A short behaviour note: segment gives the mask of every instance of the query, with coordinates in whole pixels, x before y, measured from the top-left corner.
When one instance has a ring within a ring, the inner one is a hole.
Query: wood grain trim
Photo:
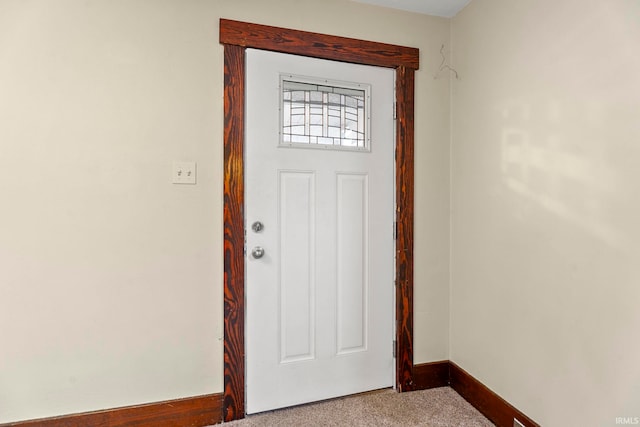
[[[449,385],[449,361],[441,361],[414,365],[412,374],[413,378],[414,386],[413,385],[414,390],[423,390],[440,387],[445,387]]]
[[[397,332],[397,356],[396,375],[398,388],[401,392],[413,390],[414,386],[412,377],[413,361],[413,267],[414,203],[414,87],[415,71],[409,68],[401,67],[396,70],[396,101],[397,105],[396,136],[396,212],[397,229],[396,250],[396,310]]]
[[[227,421],[244,418],[245,388],[245,352],[244,329],[245,312],[244,297],[245,272],[244,255],[244,113],[245,89],[245,48],[229,45],[224,48],[224,410],[223,418]]]
[[[220,423],[222,411],[222,394],[207,395],[134,406],[83,413],[57,417],[1,424],[0,427],[128,427],[176,427],[181,426],[200,427]]]
[[[449,368],[450,386],[467,401],[482,413],[490,420],[499,427],[513,427],[513,418],[517,418],[524,425],[528,427],[540,427],[537,423],[521,412],[453,362],[449,362]]]
[[[414,69],[419,69],[419,51],[415,48],[394,45],[328,35],[229,20],[220,19],[220,44],[231,45],[302,55],[311,57],[392,68],[403,67]]]
[[[396,174],[398,218],[399,239],[395,249],[400,255],[396,270],[397,296],[397,386],[400,391],[411,390],[413,362],[413,238],[414,106],[414,75],[419,63],[418,49],[338,37],[221,19],[220,24],[220,41],[225,50],[224,188],[225,270],[224,290],[225,300],[225,333],[224,354],[225,368],[224,411],[223,418],[227,421],[243,418],[245,397],[244,322],[244,184],[243,180],[244,112],[245,47],[369,65],[396,68],[397,119],[398,123],[396,142]]]

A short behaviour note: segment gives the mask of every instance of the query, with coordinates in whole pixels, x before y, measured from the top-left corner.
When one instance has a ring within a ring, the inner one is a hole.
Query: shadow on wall
[[[546,319],[552,319],[551,328],[545,329],[548,338],[552,337],[567,357],[556,361],[557,378],[573,378],[577,392],[589,403],[602,399],[602,387],[608,389],[606,406],[617,409],[616,415],[624,415],[629,409],[640,410],[637,400],[640,369],[624,371],[616,366],[638,366],[634,360],[640,352],[637,342],[630,342],[640,324],[640,311],[636,307],[638,271],[634,259],[640,251],[634,217],[638,219],[637,182],[638,173],[633,164],[639,155],[633,139],[622,140],[612,135],[626,135],[625,128],[631,121],[609,104],[563,102],[547,99],[530,98],[527,102],[512,100],[504,102],[498,112],[501,116],[500,159],[502,181],[507,189],[518,196],[513,212],[518,222],[538,225],[538,232],[550,233],[541,250],[529,261],[536,265],[538,286],[549,285],[549,301],[537,307]],[[539,210],[558,220],[551,222],[541,221],[535,214]],[[620,127],[613,130],[608,127],[619,123]]]
[[[610,221],[611,210],[615,208],[617,195],[621,187],[617,173],[607,163],[607,146],[596,134],[584,135],[577,140],[559,131],[554,131],[554,124],[564,120],[565,111],[560,103],[548,100],[545,111],[538,111],[530,104],[506,103],[502,111],[504,123],[501,139],[501,167],[507,188],[534,202],[547,211],[563,219],[616,249],[628,247],[625,237]],[[536,128],[527,123],[534,120],[532,115],[539,113],[548,124],[548,135],[534,135],[526,129]],[[598,109],[585,107],[578,115],[582,115],[585,122],[598,121]]]

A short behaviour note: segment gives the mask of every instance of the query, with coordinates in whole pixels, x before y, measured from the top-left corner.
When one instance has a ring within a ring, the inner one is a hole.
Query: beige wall
[[[0,195],[0,422],[66,414],[222,391],[222,72],[222,50],[218,43],[218,19],[222,17],[419,47],[422,60],[416,83],[416,215],[420,219],[416,227],[416,363],[448,358],[449,79],[434,79],[441,43],[449,44],[449,20],[388,10],[347,1],[239,0],[112,0],[0,0]],[[175,160],[198,161],[198,184],[194,186],[171,185],[171,163]]]
[[[475,0],[452,21],[453,62],[462,79],[452,83],[452,208],[451,359],[527,414],[546,426],[614,426],[616,417],[640,417],[640,158],[640,3],[634,0],[526,0]]]

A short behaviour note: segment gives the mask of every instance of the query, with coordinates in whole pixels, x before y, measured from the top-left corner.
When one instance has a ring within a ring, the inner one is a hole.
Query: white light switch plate
[[[172,182],[175,184],[196,184],[196,162],[173,162],[173,167]]]

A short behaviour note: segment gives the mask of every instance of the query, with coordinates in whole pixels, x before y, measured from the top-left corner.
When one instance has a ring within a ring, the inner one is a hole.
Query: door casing
[[[396,211],[395,272],[396,298],[396,387],[401,392],[414,389],[413,372],[413,244],[414,222],[414,92],[415,72],[419,64],[419,50],[413,48],[229,20],[221,19],[219,41],[224,47],[224,320],[224,387],[223,420],[230,421],[244,417],[245,391],[244,296],[245,282],[244,154],[245,96],[245,49],[252,48],[367,65],[392,68],[396,69],[396,143],[395,147]]]

